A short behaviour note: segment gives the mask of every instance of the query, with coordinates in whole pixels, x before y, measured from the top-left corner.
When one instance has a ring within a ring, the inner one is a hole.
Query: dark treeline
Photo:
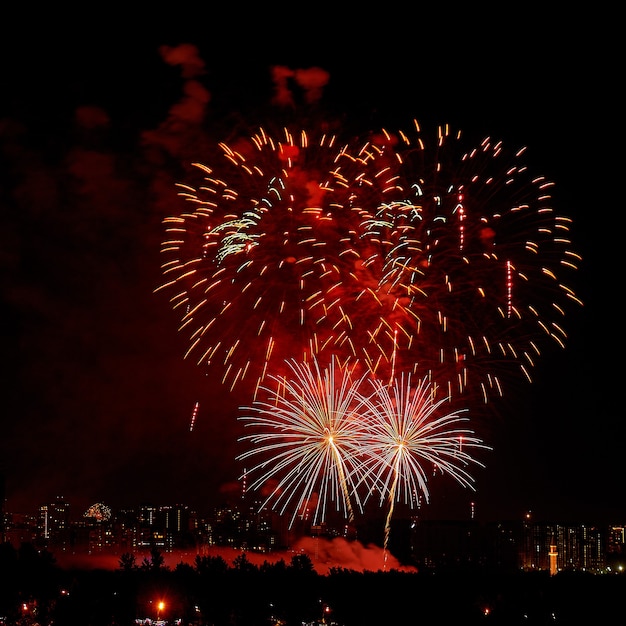
[[[197,556],[193,565],[181,563],[172,569],[166,566],[158,548],[139,560],[132,553],[122,555],[117,570],[59,568],[53,554],[26,543],[17,549],[8,543],[0,545],[0,622],[8,625],[103,626],[129,626],[146,617],[184,625],[300,626],[311,623],[345,626],[436,624],[494,624],[512,626],[519,624],[603,624],[626,625],[623,599],[626,595],[626,575],[597,575],[580,572],[563,572],[551,577],[548,572],[510,573],[462,570],[423,574],[396,571],[360,572],[338,568],[323,576],[317,573],[308,555],[296,555],[288,562],[252,564],[243,551],[230,565],[221,557]]]

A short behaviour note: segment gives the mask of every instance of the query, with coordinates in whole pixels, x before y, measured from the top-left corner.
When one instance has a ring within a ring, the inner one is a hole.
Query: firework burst
[[[452,478],[464,487],[474,488],[474,479],[466,468],[471,465],[484,466],[470,454],[477,449],[490,449],[463,424],[470,420],[460,411],[446,412],[446,398],[435,400],[432,385],[425,379],[414,385],[410,374],[402,375],[389,386],[378,380],[371,380],[372,392],[365,401],[366,410],[363,415],[365,430],[363,463],[368,467],[365,478],[369,491],[368,497],[379,492],[381,506],[386,500],[388,509],[385,530],[385,550],[387,547],[391,522],[396,502],[403,501],[411,507],[420,507],[422,498],[428,503],[430,496],[428,485],[428,473],[433,469]]]
[[[216,365],[230,388],[250,380],[255,393],[268,374],[285,375],[284,363],[293,358],[329,363],[333,356],[351,360],[388,385],[401,373],[431,380],[434,395],[465,407],[503,395],[506,378],[528,378],[546,345],[566,346],[565,316],[571,307],[582,304],[563,278],[576,269],[581,257],[571,251],[570,220],[555,213],[550,196],[553,183],[532,173],[524,163],[524,150],[511,151],[489,138],[468,149],[459,134],[442,127],[430,142],[416,123],[411,132],[383,132],[341,144],[334,136],[321,134],[314,142],[305,131],[274,137],[262,130],[233,146],[222,144],[223,162],[212,168],[197,164],[203,180],[196,186],[180,186],[191,210],[166,220],[167,237],[163,244],[165,282],[160,289],[172,290],[171,304],[181,317],[181,330],[189,334],[188,356],[194,355],[199,365]]]
[[[465,467],[476,462],[470,453],[477,448],[488,448],[462,423],[468,420],[457,412],[445,413],[442,409],[445,400],[434,401],[431,385],[424,380],[413,389],[410,375],[403,376],[390,387],[366,374],[355,378],[356,364],[340,366],[335,360],[323,371],[317,363],[289,362],[291,378],[270,377],[275,385],[261,388],[268,397],[242,409],[246,412],[241,417],[254,432],[241,438],[252,446],[238,460],[261,459],[245,476],[258,476],[249,487],[254,490],[265,489],[269,491],[261,507],[271,506],[282,514],[293,508],[290,525],[297,517],[311,519],[313,524],[326,521],[327,504],[334,502],[336,510],[343,511],[350,522],[354,522],[353,499],[362,512],[362,504],[375,493],[381,494],[381,504],[388,501],[387,534],[396,501],[402,500],[416,507],[422,498],[429,500],[427,472],[434,467],[467,487],[472,487],[473,479]],[[364,395],[364,389],[369,382],[369,392]]]
[[[270,491],[262,506],[270,506],[284,514],[288,508],[294,508],[290,524],[294,523],[296,517],[311,518],[313,525],[326,521],[327,505],[334,502],[336,510],[343,512],[350,522],[354,520],[353,498],[360,507],[360,500],[354,489],[355,480],[363,480],[361,464],[363,423],[360,416],[364,400],[358,392],[364,378],[353,378],[353,367],[341,366],[334,358],[324,370],[316,363],[288,362],[291,376],[287,378],[270,375],[273,386],[262,386],[260,390],[267,395],[263,400],[258,399],[252,407],[243,407],[244,415],[240,417],[255,432],[240,438],[253,446],[249,450],[239,456],[238,460],[261,459],[246,475],[259,476],[250,483],[251,490],[269,487]]]
[[[580,258],[572,249],[569,232],[571,220],[555,213],[550,195],[554,183],[532,173],[523,161],[525,150],[512,151],[488,137],[469,151],[458,134],[441,127],[435,142],[425,141],[416,122],[413,134],[382,132],[374,136],[356,153],[360,165],[357,178],[344,182],[352,192],[349,208],[363,216],[359,231],[364,271],[378,280],[374,287],[363,281],[352,303],[343,303],[346,313],[353,321],[354,336],[367,337],[368,341],[355,342],[355,357],[362,359],[379,378],[389,381],[402,371],[431,379],[437,397],[460,398],[463,405],[477,396],[484,402],[503,393],[503,378],[517,373],[531,381],[531,371],[547,343],[564,347],[567,339],[564,327],[566,311],[582,303],[562,278],[577,269]],[[376,311],[373,318],[363,311]]]
[[[330,186],[331,172],[338,167],[344,153],[334,137],[325,135],[312,144],[304,131],[294,137],[288,130],[279,140],[261,131],[234,147],[222,144],[224,161],[216,170],[197,164],[204,178],[198,187],[182,186],[182,195],[190,202],[191,211],[166,220],[167,238],[162,247],[166,260],[162,267],[167,281],[160,289],[173,289],[172,306],[181,313],[182,329],[191,337],[187,355],[195,354],[199,365],[217,363],[224,370],[223,381],[233,387],[245,378],[259,385],[270,370],[273,374],[286,360],[303,354],[317,355],[336,350],[336,336],[341,332],[342,318],[338,302],[345,276],[349,274],[353,263],[351,248],[355,234],[343,216],[345,209],[333,199]]]

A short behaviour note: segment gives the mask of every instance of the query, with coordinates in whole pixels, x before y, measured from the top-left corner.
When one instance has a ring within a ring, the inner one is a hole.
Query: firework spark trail
[[[199,402],[195,402],[192,412],[191,417],[189,429],[190,432],[194,431],[195,423],[196,422],[199,409]]]
[[[272,375],[273,388],[265,385],[261,388],[267,395],[266,399],[257,399],[252,407],[241,407],[245,413],[239,418],[256,432],[242,437],[240,441],[247,441],[253,446],[237,458],[241,461],[260,456],[262,460],[247,473],[251,475],[261,473],[250,485],[250,489],[259,489],[277,480],[277,485],[266,499],[262,506],[269,505],[283,513],[293,504],[294,508],[290,527],[298,515],[303,516],[318,493],[312,524],[325,522],[327,501],[335,501],[337,510],[342,510],[349,520],[354,522],[354,512],[351,501],[353,496],[360,508],[362,503],[354,490],[354,481],[362,479],[360,461],[363,423],[360,417],[364,400],[358,393],[365,377],[353,378],[353,368],[333,360],[323,371],[317,362],[307,363],[292,361],[288,363],[292,377],[287,379]]]
[[[434,466],[442,473],[451,477],[464,487],[474,488],[474,480],[465,468],[471,464],[483,466],[468,450],[489,449],[471,430],[462,427],[462,423],[469,420],[458,411],[442,413],[446,399],[434,400],[432,385],[424,378],[414,385],[409,374],[396,379],[391,387],[378,380],[370,380],[373,392],[365,399],[365,464],[369,467],[364,479],[370,487],[368,492],[373,494],[372,485],[380,492],[380,505],[386,500],[388,508],[386,519],[384,549],[388,548],[390,528],[396,502],[403,500],[412,507],[418,506],[422,494],[428,503],[430,496],[426,471],[426,466]]]

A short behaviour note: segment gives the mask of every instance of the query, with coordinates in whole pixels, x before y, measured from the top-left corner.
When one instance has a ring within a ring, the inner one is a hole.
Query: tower
[[[550,575],[552,576],[556,574],[558,570],[557,567],[557,558],[558,554],[556,542],[553,535],[550,543],[549,556],[549,567]]]

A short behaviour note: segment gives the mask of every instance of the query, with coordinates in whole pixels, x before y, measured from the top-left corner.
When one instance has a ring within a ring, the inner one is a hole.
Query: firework
[[[112,512],[110,508],[106,505],[102,503],[95,503],[88,508],[85,512],[83,516],[87,518],[92,518],[98,521],[106,521],[110,520]]]
[[[163,245],[165,284],[160,288],[173,290],[172,305],[181,315],[181,329],[189,334],[189,353],[202,365],[217,364],[230,388],[248,379],[256,390],[268,374],[285,375],[283,364],[292,358],[329,363],[333,355],[356,362],[362,369],[389,385],[400,373],[431,380],[433,394],[461,406],[503,395],[504,379],[512,375],[528,378],[546,345],[566,343],[565,313],[580,300],[561,277],[578,268],[579,256],[570,249],[569,220],[556,214],[550,202],[551,182],[532,173],[524,163],[524,150],[512,151],[488,138],[468,150],[459,134],[442,127],[432,142],[424,138],[417,122],[410,133],[381,131],[365,140],[342,142],[327,134],[313,141],[304,130],[275,138],[262,130],[234,147],[222,144],[223,162],[214,168],[197,165],[204,179],[196,186],[180,187],[192,210],[166,220],[167,238]]]
[[[444,411],[446,398],[435,400],[432,386],[425,378],[414,386],[410,375],[402,375],[389,386],[377,380],[371,380],[372,392],[365,401],[366,410],[362,417],[365,427],[363,464],[369,467],[365,476],[369,496],[376,492],[380,494],[380,504],[387,502],[388,509],[385,530],[385,548],[387,548],[390,526],[396,502],[403,501],[412,508],[420,506],[422,498],[429,502],[428,473],[432,469],[451,477],[463,486],[474,489],[473,478],[466,469],[471,464],[482,466],[480,462],[471,456],[470,452],[477,449],[489,449],[472,431],[462,425],[469,420],[460,411],[448,412]]]
[[[343,278],[351,268],[351,241],[355,236],[339,214],[345,210],[333,198],[329,185],[332,170],[336,169],[344,151],[332,136],[324,136],[312,144],[305,131],[293,136],[288,130],[280,140],[261,131],[234,147],[222,143],[223,161],[216,170],[198,164],[204,178],[197,188],[185,186],[182,192],[193,210],[166,220],[167,238],[162,247],[166,260],[162,267],[167,281],[161,288],[173,288],[172,306],[181,314],[182,328],[190,337],[189,355],[194,354],[201,365],[216,363],[223,371],[223,381],[232,387],[246,379],[258,384],[285,361],[303,354],[320,355],[334,343],[341,326],[341,314],[336,302],[342,289]]]
[[[446,412],[442,410],[445,399],[434,401],[432,387],[425,379],[413,388],[410,375],[402,376],[390,387],[366,374],[355,378],[357,363],[340,365],[334,360],[323,371],[317,363],[289,362],[291,378],[270,377],[274,385],[261,387],[268,396],[243,409],[245,414],[241,418],[255,433],[242,437],[251,447],[237,458],[243,461],[260,458],[258,463],[245,472],[246,480],[251,476],[258,476],[250,485],[251,490],[268,490],[260,508],[268,506],[283,514],[292,508],[290,527],[297,517],[310,520],[313,525],[326,521],[327,507],[331,503],[353,523],[355,518],[352,500],[362,509],[362,504],[376,493],[380,494],[380,504],[387,502],[388,508],[385,531],[385,550],[396,502],[403,500],[412,507],[420,505],[421,499],[429,500],[428,473],[433,469],[451,477],[464,486],[473,488],[473,479],[465,467],[473,463],[482,465],[470,455],[473,450],[487,447],[462,423],[468,420],[458,412]]]
[[[326,521],[327,504],[334,502],[336,510],[343,513],[350,521],[354,521],[353,497],[360,507],[360,500],[354,489],[354,484],[363,480],[361,464],[363,422],[360,416],[364,401],[358,392],[365,378],[353,378],[353,367],[341,365],[333,358],[327,368],[322,369],[316,361],[309,363],[290,361],[291,378],[284,378],[271,375],[272,386],[262,386],[262,391],[267,394],[265,400],[257,399],[252,407],[243,407],[244,415],[240,417],[255,432],[240,438],[253,446],[237,458],[242,461],[260,457],[260,462],[246,472],[247,476],[260,475],[250,483],[250,489],[255,490],[269,486],[271,491],[261,506],[270,506],[284,514],[289,507],[293,508],[290,526],[298,516],[305,518],[311,515],[313,525]]]
[[[525,150],[512,151],[488,138],[468,151],[459,133],[453,134],[446,128],[440,128],[436,141],[426,142],[417,123],[412,134],[382,132],[373,136],[356,154],[361,166],[357,177],[344,182],[352,191],[350,208],[363,216],[360,229],[360,255],[366,272],[377,279],[376,287],[363,283],[354,300],[342,306],[353,323],[354,337],[368,337],[368,341],[355,341],[357,358],[363,359],[380,379],[390,381],[402,371],[431,379],[437,397],[462,398],[462,405],[478,394],[484,402],[503,393],[503,377],[520,371],[527,380],[544,346],[551,343],[565,346],[564,316],[571,306],[581,304],[574,292],[560,277],[576,270],[580,257],[571,250],[570,220],[555,213],[550,196],[553,183],[532,173],[523,160]],[[373,318],[363,313],[377,309]]]
[[[482,465],[471,454],[486,447],[467,426],[466,409],[503,395],[509,377],[528,379],[546,347],[566,345],[565,319],[572,307],[582,305],[568,281],[581,259],[572,249],[569,219],[555,213],[551,197],[553,182],[533,172],[525,163],[525,150],[512,150],[489,138],[471,146],[445,126],[428,139],[416,122],[410,131],[380,132],[344,142],[331,135],[285,129],[281,135],[261,130],[233,144],[220,144],[221,158],[210,166],[196,163],[197,182],[179,186],[188,210],[165,220],[166,236],[162,246],[164,284],[190,343],[186,355],[204,367],[217,368],[225,385],[253,391],[241,419],[251,432],[240,439],[251,447],[236,459],[254,464],[244,472],[250,489],[264,492],[263,505],[312,523],[323,523],[333,507],[352,522],[366,500],[377,495],[386,507],[385,550],[396,502],[414,507],[429,499],[428,473],[434,470],[473,490],[469,465]]]

